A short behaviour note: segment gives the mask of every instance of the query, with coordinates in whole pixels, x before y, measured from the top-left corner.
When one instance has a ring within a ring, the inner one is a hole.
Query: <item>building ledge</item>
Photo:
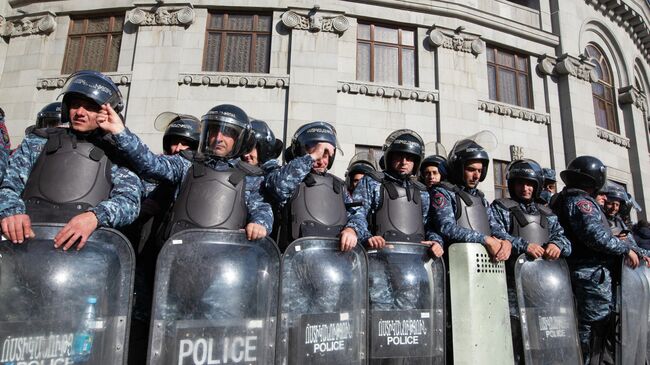
[[[533,110],[513,105],[491,101],[479,100],[478,109],[488,113],[495,113],[501,115],[508,116],[512,118],[524,120],[546,125],[550,124],[550,115],[546,113],[540,113]]]
[[[226,73],[205,72],[201,73],[179,73],[178,84],[182,84],[192,86],[224,86],[228,87],[269,88],[288,88],[290,77],[287,75],[278,75],[247,73]]]
[[[36,83],[36,87],[38,90],[45,89],[59,89],[63,87],[67,79],[71,75],[61,75],[52,77],[38,78]],[[116,72],[104,72],[105,75],[111,78],[114,83],[119,86],[124,85],[130,85],[131,81],[132,75],[131,73]]]
[[[341,93],[354,94],[387,98],[394,98],[404,100],[411,100],[419,102],[425,102],[436,103],[439,99],[439,92],[436,90],[431,91],[415,88],[385,85],[373,83],[356,81],[352,82],[348,81],[339,81],[337,87],[337,91]]]
[[[630,148],[630,142],[629,138],[627,138],[618,134],[603,128],[596,126],[597,136],[602,139],[617,145],[624,147],[628,149]]]

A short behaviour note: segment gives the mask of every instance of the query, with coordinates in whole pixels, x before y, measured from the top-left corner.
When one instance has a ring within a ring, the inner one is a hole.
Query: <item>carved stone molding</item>
[[[178,84],[182,84],[194,86],[201,85],[239,87],[248,87],[253,88],[257,87],[266,88],[288,88],[289,84],[289,76],[278,76],[263,74],[235,73],[179,73]]]
[[[553,71],[558,75],[569,75],[588,82],[595,82],[599,80],[595,71],[595,65],[592,63],[583,55],[579,57],[575,57],[568,54],[564,54],[558,57]]]
[[[629,86],[622,87],[618,89],[618,100],[621,105],[631,104],[635,107],[642,111],[646,111],[646,99],[645,94],[632,85],[627,85]]]
[[[439,93],[437,90],[433,91],[427,91],[421,89],[379,85],[371,83],[358,82],[358,81],[353,82],[339,81],[337,87],[337,91],[342,93],[355,94],[388,98],[394,98],[404,100],[411,100],[419,102],[425,102],[434,103],[439,101]]]
[[[488,113],[495,113],[501,115],[508,116],[512,118],[520,119],[546,125],[550,124],[550,115],[545,113],[540,113],[524,108],[513,105],[498,103],[499,102],[479,100],[479,104],[478,109]]]
[[[49,12],[45,12],[47,13],[35,14],[18,18],[3,19],[2,24],[2,36],[14,37],[31,35],[36,34],[43,34],[47,35],[53,32],[56,28],[56,14]]]
[[[510,151],[511,161],[519,160],[524,158],[524,149],[522,146],[510,145],[509,148]]]
[[[188,26],[194,22],[195,17],[195,13],[191,5],[190,6],[176,7],[170,7],[166,6],[162,7],[158,7],[154,10],[149,10],[141,8],[136,8],[128,12],[127,17],[128,21],[134,25],[147,26],[174,25]]]
[[[458,52],[462,52],[474,54],[475,56],[481,54],[485,51],[485,42],[480,39],[480,36],[466,33],[463,32],[464,27],[460,26],[455,30],[444,30],[439,28],[435,28],[430,31],[428,38],[431,45],[435,47],[440,47],[453,50]]]
[[[59,89],[63,87],[69,75],[61,75],[61,76],[41,78],[37,78],[36,88],[40,90],[45,89],[49,90],[52,89]],[[129,73],[109,72],[111,73],[103,73],[110,77],[115,84],[119,86],[126,85],[130,85],[132,75]]]
[[[317,32],[321,31],[326,32],[331,32],[341,34],[345,32],[350,26],[349,20],[343,15],[338,15],[329,17],[318,14],[319,7],[316,6],[306,14],[301,14],[291,10],[286,11],[281,18],[283,25],[290,29],[305,30],[313,32]]]
[[[596,126],[597,132],[597,136],[602,139],[615,144],[630,149],[630,140],[627,138],[608,130]]]
[[[539,56],[537,62],[538,60],[537,67],[536,65],[537,70],[541,75],[546,76],[554,75],[555,69],[557,62],[555,57],[546,54],[542,54],[544,55]]]

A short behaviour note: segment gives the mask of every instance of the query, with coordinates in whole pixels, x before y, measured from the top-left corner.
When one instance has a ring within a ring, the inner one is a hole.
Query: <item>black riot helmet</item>
[[[591,189],[595,189],[595,192],[600,191],[607,181],[606,166],[598,158],[591,156],[579,156],[570,162],[565,170],[560,173],[560,177],[567,187],[583,189],[587,188]]]
[[[372,152],[363,151],[356,154],[351,159],[345,174],[346,180],[346,184],[350,190],[352,187],[352,177],[357,174],[363,174],[365,175],[377,171],[378,168],[376,160]]]
[[[478,182],[483,182],[487,175],[487,171],[489,164],[489,156],[486,150],[480,145],[472,139],[463,139],[456,142],[449,155],[447,160],[448,174],[449,181],[455,184],[463,184],[463,174],[466,164],[470,161],[480,161],[482,164],[482,172]]]
[[[628,200],[628,195],[629,195],[622,187],[612,183],[613,184],[607,184],[608,188],[606,192],[607,200],[610,201],[618,201],[622,204],[625,204]]]
[[[201,137],[199,147],[199,152],[212,157],[223,159],[227,159],[238,158],[252,149],[255,142],[248,115],[240,108],[230,104],[223,104],[214,107],[207,112],[201,119]],[[219,141],[218,136],[221,135],[234,139],[231,151],[224,150],[224,144]]]
[[[255,147],[257,150],[259,164],[262,164],[272,159],[277,159],[283,151],[283,142],[275,137],[274,133],[265,121],[255,119],[251,119],[250,123],[255,137]]]
[[[175,113],[173,112],[164,112],[158,115],[154,123],[157,130],[164,130],[163,141],[163,148],[166,153],[170,153],[171,144],[176,140],[180,138],[188,145],[190,150],[197,151],[200,140],[200,123],[199,119],[191,115]]]
[[[314,121],[301,126],[295,133],[292,139],[291,144],[285,151],[285,161],[289,161],[296,157],[298,157],[306,155],[309,148],[314,146],[319,143],[323,142],[328,143],[334,146],[334,156],[329,157],[327,169],[329,170],[333,164],[338,146],[336,135],[336,130],[330,123],[322,121]]]
[[[392,153],[404,153],[412,155],[414,158],[414,163],[412,175],[416,175],[419,169],[420,164],[424,157],[424,143],[419,134],[409,129],[401,129],[393,132],[388,136],[382,148],[384,152],[384,160],[385,166],[390,166],[390,161]]]
[[[423,177],[425,169],[430,166],[437,167],[439,172],[441,176],[441,180],[446,180],[447,174],[446,157],[438,155],[431,155],[424,158],[421,163],[419,169],[419,173],[421,178]]]
[[[69,118],[69,106],[70,99],[76,95],[91,100],[100,106],[108,103],[119,114],[124,108],[123,97],[117,85],[107,76],[99,72],[90,70],[82,70],[74,73],[69,76],[63,88],[63,90],[59,96],[63,95],[61,111],[61,118],[63,123],[67,123]]]
[[[35,129],[45,128],[49,128],[56,127],[61,125],[61,114],[62,102],[53,102],[48,104],[40,110],[37,114]]]
[[[532,200],[538,199],[544,183],[544,175],[541,166],[535,161],[528,159],[523,159],[519,160],[515,160],[508,164],[506,171],[506,176],[510,197],[515,200],[519,200],[514,190],[514,187],[516,180],[525,180],[533,183],[534,187],[532,196]]]

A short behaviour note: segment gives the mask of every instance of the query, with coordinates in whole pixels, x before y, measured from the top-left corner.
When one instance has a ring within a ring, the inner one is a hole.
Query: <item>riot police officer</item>
[[[375,158],[368,152],[360,152],[355,154],[348,165],[345,175],[346,186],[349,193],[351,195],[358,184],[364,176],[377,170],[377,164]]]
[[[165,236],[169,236],[182,230],[193,227],[231,229],[245,229],[248,239],[253,240],[265,237],[271,229],[273,219],[270,205],[264,201],[259,191],[259,184],[253,177],[262,173],[260,169],[238,160],[244,153],[252,148],[254,140],[247,114],[240,108],[233,105],[225,104],[213,107],[201,119],[201,136],[198,152],[194,157],[182,153],[174,155],[157,155],[150,151],[137,136],[127,129],[111,108],[104,107],[105,118],[100,121],[100,127],[112,133],[117,141],[117,145],[141,176],[180,186]],[[206,191],[205,186],[209,183],[216,188]]]
[[[627,264],[633,268],[639,265],[639,257],[635,251],[612,234],[607,221],[593,196],[606,184],[606,166],[598,159],[591,156],[580,156],[569,163],[566,170],[561,172],[560,177],[566,186],[554,201],[552,207],[572,244],[572,254],[567,259],[571,272],[573,288],[577,303],[578,319],[578,329],[583,356],[587,364],[591,358],[603,357],[610,349],[607,340],[613,341],[614,330],[610,323],[614,303],[612,275],[617,271],[617,264],[622,257],[627,257]]]
[[[542,189],[541,188],[540,199],[544,202],[547,206],[551,201],[551,197],[556,193],[556,173],[554,169],[548,168],[543,168],[543,173],[544,181]]]
[[[258,119],[251,119],[251,125],[255,139],[255,147],[247,153],[243,155],[242,160],[252,165],[260,167],[266,174],[280,167],[277,159],[282,152],[283,146],[283,142],[275,137],[275,135],[266,122]]]
[[[200,123],[199,119],[191,115],[168,112],[163,112],[156,118],[155,125],[159,124],[166,125],[163,137],[163,149],[165,154],[170,155],[177,154],[184,150],[197,151],[200,140]]]
[[[70,128],[43,129],[26,137],[12,157],[10,166],[0,191],[0,215],[4,234],[15,243],[21,243],[25,239],[33,236],[30,226],[31,222],[67,222],[54,239],[55,247],[62,247],[65,251],[78,242],[77,249],[81,249],[92,232],[98,227],[121,227],[133,221],[139,212],[142,186],[138,177],[120,164],[121,160],[116,152],[113,140],[96,127],[102,118],[101,107],[107,105],[119,112],[124,108],[122,96],[116,85],[106,75],[93,71],[80,71],[69,76],[62,93],[62,121],[70,124]],[[68,166],[76,166],[76,171],[69,171]]]
[[[337,144],[335,127],[326,122],[316,121],[304,125],[295,132],[290,145],[285,151],[285,158],[287,164],[267,175],[266,187],[275,201],[283,210],[280,246],[284,248],[296,239],[309,236],[336,237],[340,235],[340,249],[347,252],[356,245],[357,237],[353,230],[343,230],[348,218],[345,204],[352,203],[343,181],[327,172],[335,161]]]
[[[609,188],[606,194],[607,199],[604,203],[604,211],[613,234],[619,238],[624,239],[628,236],[629,230],[627,226],[622,219],[619,214],[621,207],[627,199],[627,193],[621,188],[613,186]]]
[[[419,179],[421,183],[425,184],[428,189],[430,189],[435,185],[446,179],[446,169],[445,165],[446,159],[444,156],[436,155],[430,155],[425,158],[420,165],[419,172]]]
[[[486,151],[481,146],[471,139],[464,139],[457,142],[448,157],[447,164],[448,182],[442,182],[433,188],[432,193],[430,215],[429,220],[435,231],[439,233],[447,245],[458,242],[471,242],[483,244],[492,258],[504,262],[510,255],[512,237],[499,225],[488,207],[489,205],[483,194],[477,187],[479,183],[485,179],[489,162],[489,157]]]
[[[421,242],[432,245],[431,251],[438,257],[443,254],[442,239],[432,230],[425,230],[430,202],[426,187],[413,178],[424,155],[424,144],[420,136],[412,130],[403,129],[390,133],[383,146],[385,166],[383,173],[372,172],[364,176],[354,191],[352,199],[363,204],[351,209],[353,213],[348,221],[347,229],[354,229],[360,240],[369,248],[380,249],[386,245],[386,241],[403,242]]]

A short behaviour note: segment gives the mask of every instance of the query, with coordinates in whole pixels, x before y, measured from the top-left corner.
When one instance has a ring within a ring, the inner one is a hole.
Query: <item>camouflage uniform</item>
[[[114,163],[111,166],[111,175],[112,189],[110,193],[110,197],[89,210],[96,215],[99,227],[119,228],[132,222],[137,218],[140,208],[140,200],[143,188],[140,179],[133,172]],[[47,139],[32,133],[26,136],[9,161],[9,168],[0,189],[0,218],[26,213],[25,205],[21,198],[25,185],[35,163],[42,151]],[[91,135],[85,139],[94,144],[98,144],[105,141]]]
[[[143,177],[168,182],[177,186],[176,194],[178,194],[178,189],[192,163],[184,154],[168,155],[157,155],[150,151],[146,145],[134,134],[127,129],[114,136],[118,147],[122,151],[138,173]],[[248,222],[262,225],[270,233],[273,222],[273,217],[270,205],[264,201],[259,191],[260,182],[248,176],[244,179],[246,185],[245,194],[245,201],[248,213]],[[235,167],[238,162],[234,160],[226,162],[214,159],[206,159],[205,164],[209,167],[219,171]]]
[[[433,188],[432,192],[431,207],[429,214],[429,223],[435,231],[439,233],[446,245],[448,245],[459,242],[471,242],[485,244],[485,235],[477,231],[459,226],[456,221],[455,214],[457,209],[456,194],[443,186],[439,185]],[[480,196],[484,207],[486,208],[491,232],[493,236],[499,239],[512,241],[513,239],[497,221],[493,213],[489,208],[489,204],[478,189],[473,189],[462,187],[461,189],[474,196]]]
[[[10,142],[8,133],[4,122],[0,121],[0,184],[2,181],[8,166],[8,162],[10,150]]]
[[[597,333],[599,327],[606,326],[615,304],[612,276],[618,277],[621,259],[629,252],[630,247],[613,235],[604,218],[604,214],[595,200],[589,194],[582,190],[565,188],[551,204],[573,246],[573,252],[567,260],[571,270],[572,282],[576,299],[578,312],[578,328],[583,355],[588,360],[591,353],[590,341],[593,334]]]

